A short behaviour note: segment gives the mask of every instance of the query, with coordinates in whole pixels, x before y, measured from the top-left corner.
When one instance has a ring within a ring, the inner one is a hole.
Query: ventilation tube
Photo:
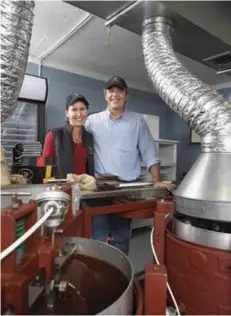
[[[0,0],[1,14],[1,86],[1,122],[5,121],[10,114],[12,113],[13,107],[17,100],[21,89],[27,64],[32,30],[34,3],[33,1],[22,1]]]
[[[198,218],[228,222],[231,222],[231,137],[231,104],[224,97],[190,73],[181,63],[174,52],[172,45],[171,34],[173,25],[170,19],[160,17],[146,19],[143,26],[142,43],[146,69],[156,91],[170,108],[176,112],[193,130],[200,135],[202,152],[183,180],[174,192],[175,211],[180,213]]]
[[[143,26],[142,43],[145,65],[146,69],[155,89],[162,99],[201,137],[201,144],[202,152],[231,152],[231,103],[226,100],[216,91],[201,81],[187,70],[181,63],[174,52],[172,45],[171,33],[173,25],[171,20],[163,17],[147,18]]]

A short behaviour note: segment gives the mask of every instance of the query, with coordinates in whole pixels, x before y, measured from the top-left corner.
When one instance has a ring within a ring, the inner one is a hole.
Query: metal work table
[[[81,194],[81,200],[97,199],[102,198],[111,198],[115,197],[124,196],[134,198],[143,199],[151,197],[164,197],[169,195],[168,191],[165,189],[156,189],[151,186],[149,187],[145,187],[139,188],[139,187],[115,189],[113,190],[107,190],[91,192],[87,191],[86,192],[82,191]]]
[[[169,195],[169,192],[165,189],[154,189],[152,185],[148,184],[150,185],[144,186],[138,186],[140,185],[129,187],[124,187],[107,190],[98,190],[94,192],[86,191],[81,191],[81,199],[84,203],[88,200],[93,200],[98,199],[120,197],[126,197],[134,199],[145,199],[157,197],[165,197]],[[2,196],[1,197],[1,208],[6,207],[11,204],[12,196],[4,196],[4,191],[11,192],[20,192],[31,193],[29,196],[25,195],[20,197],[23,203],[29,202],[29,200],[34,199],[40,193],[45,191],[52,184],[34,184],[30,185],[13,185],[5,186],[1,187]]]

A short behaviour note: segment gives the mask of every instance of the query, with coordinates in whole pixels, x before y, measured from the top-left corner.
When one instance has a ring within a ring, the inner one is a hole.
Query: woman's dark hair
[[[68,110],[68,108],[72,105],[77,102],[83,102],[88,110],[89,105],[88,101],[86,99],[83,95],[76,93],[69,95],[67,98],[65,106],[66,110]]]

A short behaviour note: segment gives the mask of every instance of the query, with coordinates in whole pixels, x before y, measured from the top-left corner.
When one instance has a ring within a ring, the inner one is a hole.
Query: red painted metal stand
[[[16,251],[14,251],[1,262],[1,284],[3,292],[3,308],[13,304],[15,314],[26,314],[28,307],[28,286],[35,278],[37,276],[40,269],[44,269],[45,273],[45,280],[48,284],[53,277],[54,271],[54,264],[53,266],[54,258],[58,255],[57,246],[51,245],[46,237],[39,236],[38,231],[25,241],[25,254],[22,264],[17,265],[16,260]],[[2,251],[12,244],[15,240],[16,224],[18,220],[24,220],[25,226],[25,230],[28,230],[37,220],[37,209],[34,201],[30,201],[29,203],[19,205],[18,209],[6,208],[1,209],[1,251]]]
[[[174,213],[174,205],[172,199],[156,199],[156,206],[154,210],[154,227],[153,242],[156,254],[160,265],[157,265],[154,258],[154,264],[149,264],[145,266],[145,282],[144,315],[166,315],[167,295],[167,276],[166,267],[164,266],[165,258],[165,236],[166,222],[165,218],[168,213]]]

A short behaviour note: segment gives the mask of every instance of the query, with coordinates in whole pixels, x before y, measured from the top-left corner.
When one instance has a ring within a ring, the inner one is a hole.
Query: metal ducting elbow
[[[1,0],[0,4],[1,10],[1,84],[1,122],[5,121],[11,113],[20,93],[21,88],[23,81],[28,59],[29,50],[32,31],[33,20],[34,2],[32,1],[21,1]]]
[[[143,23],[142,43],[145,65],[148,74],[156,91],[164,101],[173,110],[201,137],[201,143],[202,153],[178,188],[174,193],[176,211],[196,217],[217,220],[231,221],[231,136],[231,104],[221,95],[188,71],[181,63],[173,50],[171,32],[172,34],[173,24],[171,20],[163,17],[147,18]]]

